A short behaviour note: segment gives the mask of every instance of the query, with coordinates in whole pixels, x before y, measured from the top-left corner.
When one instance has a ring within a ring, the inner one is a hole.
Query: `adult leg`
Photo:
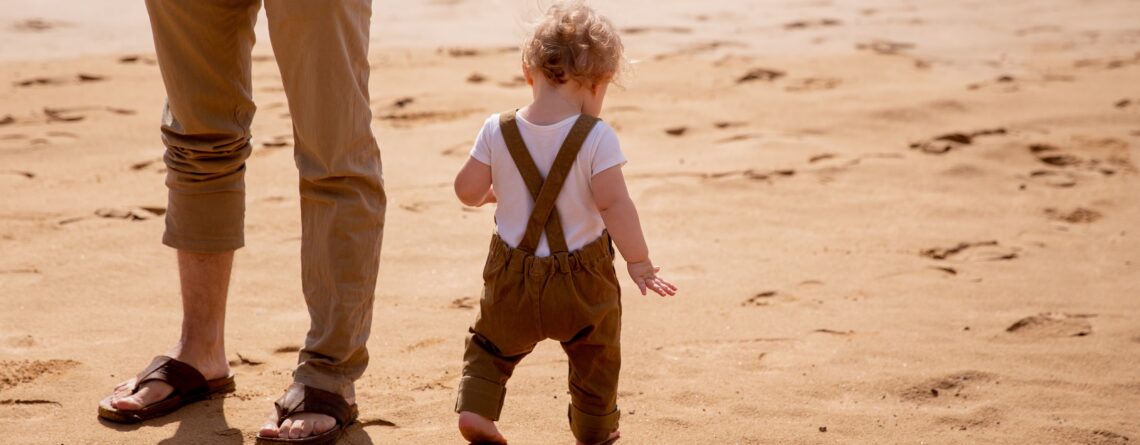
[[[166,151],[163,159],[167,167],[168,207],[163,243],[177,249],[183,308],[182,334],[178,343],[167,351],[167,355],[192,365],[208,379],[224,377],[229,373],[223,342],[225,307],[234,251],[243,245],[244,187],[244,162],[249,154],[249,125],[255,109],[251,99],[250,54],[254,41],[253,27],[259,3],[255,0],[207,0],[195,1],[147,0],[157,56],[168,97],[161,128]],[[128,381],[118,387],[112,405],[119,409],[136,409],[162,399],[172,391],[170,385],[152,380],[131,397]]]
[[[293,118],[296,162],[299,171],[302,221],[302,284],[311,322],[294,376],[295,382],[341,395],[351,404],[355,402],[353,383],[362,375],[368,363],[367,340],[369,335],[386,205],[379,150],[371,129],[368,86],[369,67],[367,58],[371,0],[335,0],[321,1],[265,0],[272,43]],[[335,425],[330,416],[302,412],[290,419],[275,419],[260,430],[264,437],[303,437],[325,431]]]

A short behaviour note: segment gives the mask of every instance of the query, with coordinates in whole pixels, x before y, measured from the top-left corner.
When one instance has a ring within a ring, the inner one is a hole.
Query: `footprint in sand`
[[[1057,443],[1074,443],[1094,445],[1129,445],[1134,443],[1128,436],[1114,432],[1102,429],[1091,429],[1071,427],[1055,427],[1050,429],[1057,439],[1064,439],[1065,442],[1058,441]]]
[[[399,207],[400,209],[413,213],[422,213],[426,211],[435,204],[432,203],[424,202],[410,202],[412,203],[400,204]]]
[[[30,398],[0,399],[0,416],[5,419],[11,419],[21,421],[44,419],[59,416],[58,410],[62,408],[62,404],[54,400]]]
[[[101,218],[112,219],[118,219],[132,221],[139,221],[151,219],[164,215],[166,211],[165,207],[145,206],[140,207],[126,208],[101,208],[94,211],[95,215]]]
[[[1075,187],[1078,183],[1078,177],[1071,172],[1064,171],[1044,170],[1034,170],[1029,173],[1029,179],[1037,183],[1051,187],[1064,188]]]
[[[713,127],[718,130],[723,130],[747,126],[749,122],[741,121],[718,121],[713,123]],[[735,135],[720,139],[715,142],[719,143],[723,143],[749,139],[759,137],[759,134],[752,133]],[[668,136],[679,137],[688,133],[690,128],[686,126],[677,126],[667,128],[663,130]]]
[[[123,56],[117,59],[118,63],[123,64],[133,64],[140,63],[148,65],[156,65],[157,61],[153,58],[144,56],[136,55],[126,55],[128,56]]]
[[[991,80],[979,82],[971,83],[966,86],[967,90],[975,91],[976,90],[989,90],[1010,93],[1020,91],[1020,86],[1019,79],[1011,75],[1005,74],[996,77]]]
[[[920,251],[920,255],[929,258],[936,260],[991,261],[1013,260],[1017,258],[1019,249],[1000,245],[998,241],[991,240],[976,242],[961,242],[951,247],[944,248],[940,247],[924,249]]]
[[[65,22],[53,21],[37,18],[32,18],[15,22],[11,28],[16,31],[21,32],[42,32],[69,25]]]
[[[287,345],[285,346],[279,347],[274,350],[273,353],[278,354],[295,353],[300,351],[301,347],[294,345]]]
[[[427,348],[444,343],[447,339],[435,337],[437,338],[430,338],[419,341],[411,345],[404,347],[400,352],[408,353]]]
[[[164,162],[162,158],[155,158],[137,162],[130,165],[129,169],[133,171],[141,171],[148,170],[160,173],[165,173],[167,170]]]
[[[454,144],[440,151],[441,156],[454,157],[464,157],[468,156],[472,143],[465,141]]]
[[[1135,165],[1131,163],[1128,143],[1114,138],[1098,138],[1074,137],[1074,144],[1085,157],[1075,155],[1054,145],[1043,143],[1030,144],[1028,148],[1031,154],[1040,162],[1050,167],[1060,169],[1076,169],[1098,173],[1105,176],[1110,176],[1119,173],[1133,173],[1137,171]]]
[[[651,33],[689,34],[693,31],[691,28],[676,26],[635,26],[631,27],[626,27],[621,29],[621,33],[631,35]]]
[[[705,53],[712,52],[725,48],[745,48],[749,46],[744,43],[736,41],[725,41],[718,40],[693,44],[675,51],[665,53],[656,55],[652,59],[657,61],[675,58],[679,57],[694,56]]]
[[[866,42],[857,43],[854,47],[858,50],[864,50],[873,52],[877,54],[886,55],[892,55],[897,54],[903,51],[915,48],[915,45],[911,43],[877,39]]]
[[[758,307],[769,306],[779,302],[793,302],[798,300],[798,298],[784,293],[772,290],[759,292],[741,302],[740,306],[747,307]]]
[[[1092,327],[1088,319],[1095,317],[1095,314],[1074,314],[1047,312],[1023,318],[1006,328],[1006,332],[1016,337],[1034,339],[1087,336],[1092,334]]]
[[[235,358],[229,360],[228,364],[232,367],[243,366],[257,366],[265,363],[266,359],[254,353],[248,352],[235,352]]]
[[[1095,222],[1103,217],[1102,213],[1094,210],[1079,207],[1071,210],[1061,210],[1053,208],[1048,208],[1044,210],[1044,214],[1049,218],[1053,220],[1074,224],[1087,224]]]
[[[422,125],[452,121],[460,119],[480,111],[477,109],[463,109],[459,110],[422,111],[414,112],[389,113],[377,115],[376,119],[381,121],[390,123],[394,126],[399,127],[412,127]]]
[[[7,175],[21,177],[27,179],[34,179],[36,176],[36,174],[28,171],[18,170],[4,170],[0,171],[0,175]]]
[[[905,388],[899,395],[902,400],[917,403],[934,402],[941,398],[954,397],[965,399],[978,399],[982,396],[981,391],[988,385],[998,383],[999,379],[996,375],[979,371],[967,370],[929,379],[917,384]]]
[[[5,390],[30,383],[41,377],[60,374],[80,364],[80,362],[72,360],[14,360],[10,361],[0,361],[0,391]]]
[[[281,149],[289,147],[293,145],[293,139],[292,135],[276,135],[264,141],[261,141],[260,146],[263,150],[255,150],[254,155],[259,156],[263,156],[275,153],[276,152]]]
[[[792,169],[778,169],[766,171],[762,171],[755,169],[747,169],[743,170],[735,170],[719,172],[703,173],[695,175],[703,180],[745,179],[755,181],[768,181],[777,177],[786,177],[795,176],[796,170]],[[671,175],[660,175],[661,177],[684,176],[687,174],[673,174]]]
[[[415,97],[403,97],[399,98],[392,102],[392,107],[397,108],[403,108],[411,104],[415,101]]]
[[[786,23],[782,26],[786,30],[798,30],[816,28],[832,27],[842,25],[840,20],[829,18],[825,18],[819,19],[800,20]]]
[[[786,72],[778,70],[763,68],[753,68],[738,78],[735,83],[740,84],[757,81],[771,82],[782,77],[786,76]]]
[[[1133,65],[1140,64],[1140,50],[1130,57],[1118,57],[1102,59],[1081,59],[1073,62],[1074,68],[1113,70]]]
[[[51,85],[63,85],[73,83],[82,83],[95,82],[105,80],[105,76],[94,74],[80,73],[72,77],[39,77],[21,80],[13,82],[14,86],[21,87],[44,86]]]
[[[785,90],[791,92],[804,92],[830,90],[839,86],[842,80],[837,78],[813,77],[790,80],[788,85],[785,86]]]
[[[516,46],[505,46],[497,48],[485,50],[461,47],[443,48],[437,49],[437,54],[441,54],[446,53],[447,56],[455,58],[473,57],[491,54],[513,53],[520,49]]]
[[[913,150],[918,150],[924,153],[931,154],[941,155],[963,146],[970,145],[979,137],[998,135],[1004,135],[1008,133],[1005,128],[997,127],[999,128],[985,129],[968,132],[955,132],[939,135],[925,140],[914,142],[909,144],[909,148]]]
[[[449,305],[449,307],[453,309],[472,309],[476,307],[479,303],[479,298],[468,296],[453,299]]]
[[[747,126],[749,122],[741,121],[718,121],[713,123],[714,127],[718,129],[726,129]]]
[[[42,111],[47,123],[64,122],[77,122],[86,118],[86,116],[79,114],[74,114],[73,110],[65,109],[55,109],[44,107]]]

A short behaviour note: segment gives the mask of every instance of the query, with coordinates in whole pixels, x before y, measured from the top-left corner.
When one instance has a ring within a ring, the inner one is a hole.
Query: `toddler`
[[[613,263],[615,243],[626,262],[629,274],[644,296],[648,289],[662,296],[675,294],[677,287],[660,277],[650,258],[635,207],[629,196],[621,168],[626,162],[613,129],[598,118],[607,88],[623,65],[622,44],[612,24],[580,1],[563,1],[552,6],[522,48],[522,68],[534,100],[524,108],[490,116],[483,125],[469,158],[455,179],[455,193],[463,203],[474,207],[496,202],[496,233],[492,238],[483,274],[484,286],[479,312],[467,341],[456,409],[462,436],[472,442],[507,443],[496,427],[504,402],[505,385],[518,363],[543,339],[559,340],[568,357],[571,402],[568,408],[569,427],[579,444],[610,443],[618,438],[617,384],[620,365],[620,289]]]

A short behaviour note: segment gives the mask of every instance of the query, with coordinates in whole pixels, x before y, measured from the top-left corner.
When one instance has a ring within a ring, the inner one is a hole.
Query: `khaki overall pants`
[[[295,162],[299,173],[302,231],[302,283],[311,323],[294,377],[297,382],[346,396],[353,396],[353,382],[362,375],[369,361],[365,343],[369,335],[386,203],[379,150],[370,127],[368,46],[371,0],[264,0],[271,41],[292,116]],[[168,97],[161,127],[167,169],[168,207],[163,243],[177,249],[198,252],[228,252],[244,246],[245,162],[250,154],[250,124],[255,111],[251,83],[251,52],[254,42],[254,23],[262,0],[146,0],[159,65]]]
[[[569,359],[569,386],[571,401],[568,412],[571,429],[577,439],[586,443],[600,443],[618,428],[619,412],[615,403],[620,365],[620,288],[613,265],[614,253],[608,233],[574,252],[569,253],[554,203],[582,144],[598,119],[583,115],[575,124],[559,152],[548,176],[544,181],[523,143],[513,113],[502,113],[501,127],[510,152],[536,203],[524,237],[517,248],[512,248],[495,234],[492,239],[484,271],[484,287],[479,314],[467,340],[456,410],[472,412],[494,420],[499,420],[505,396],[505,385],[519,362],[543,339],[553,339],[560,342]],[[544,229],[553,254],[547,257],[535,257],[534,252]]]

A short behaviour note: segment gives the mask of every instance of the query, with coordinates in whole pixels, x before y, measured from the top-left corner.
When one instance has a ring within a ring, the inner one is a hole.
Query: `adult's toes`
[[[267,437],[274,438],[279,436],[278,427],[275,420],[271,420],[263,424],[258,433],[261,437]]]
[[[137,410],[145,406],[139,399],[137,395],[132,395],[112,400],[111,404],[115,408],[121,410]]]
[[[290,430],[290,438],[302,438],[311,435],[313,428],[313,422],[309,421],[302,420],[298,420],[294,422]]]
[[[282,422],[278,428],[278,437],[287,438],[291,438],[290,433],[291,435],[291,428],[293,424],[293,420],[287,419]]]

